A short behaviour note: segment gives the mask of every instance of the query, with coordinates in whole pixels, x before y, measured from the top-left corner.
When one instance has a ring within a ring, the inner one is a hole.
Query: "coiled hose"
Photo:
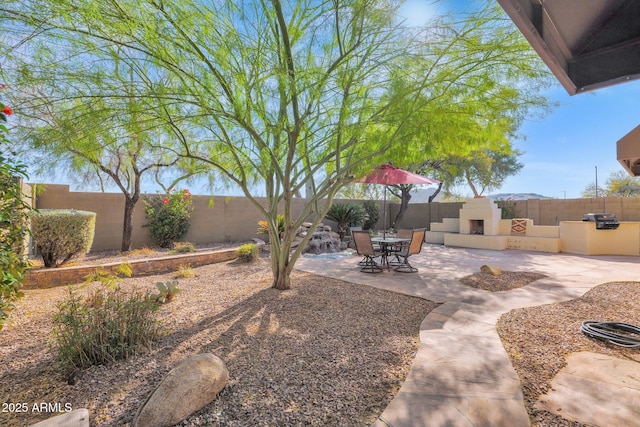
[[[592,338],[607,342],[619,346],[629,348],[640,348],[640,327],[624,323],[614,322],[583,321],[580,330],[586,335]]]

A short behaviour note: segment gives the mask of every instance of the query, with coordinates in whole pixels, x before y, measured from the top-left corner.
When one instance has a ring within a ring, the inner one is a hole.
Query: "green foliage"
[[[43,259],[45,267],[58,267],[64,264],[77,255],[88,253],[93,242],[95,228],[96,214],[92,212],[69,210],[44,209],[30,213],[33,238],[37,248]]]
[[[30,265],[24,253],[24,241],[29,232],[28,223],[28,217],[31,207],[25,202],[18,178],[23,178],[27,177],[25,165],[20,162],[15,162],[0,154],[0,330],[2,329],[4,322],[7,317],[7,312],[13,308],[13,302],[24,295],[20,290],[20,283],[23,279],[26,270]],[[0,139],[4,133],[0,129]],[[4,108],[1,103],[0,108]]]
[[[330,220],[335,221],[338,225],[338,234],[340,235],[340,239],[343,240],[348,226],[353,225],[357,226],[363,224],[368,219],[367,212],[361,203],[336,203],[331,206],[325,217]]]
[[[173,300],[177,293],[179,293],[178,285],[178,281],[176,279],[175,281],[159,282],[156,283],[156,286],[159,292],[158,294],[153,294],[148,297],[150,300],[162,304],[167,303]]]
[[[58,310],[53,319],[54,324],[52,345],[57,355],[58,366],[64,373],[72,373],[90,366],[110,363],[130,356],[141,350],[149,347],[161,334],[161,326],[156,314],[158,304],[149,301],[148,294],[136,290],[126,293],[120,288],[112,289],[102,288],[95,290],[87,297],[83,297],[69,287],[69,294],[58,306]]]
[[[158,195],[152,196],[147,200],[145,200],[145,210],[148,223],[145,225],[149,227],[152,241],[159,246],[165,248],[171,247],[172,243],[178,240],[188,231],[190,224],[190,220],[193,209],[193,205],[191,195],[187,189],[180,191],[171,191],[167,194],[163,196]]]
[[[26,165],[19,161],[14,160],[18,155],[7,148],[10,143],[6,135],[8,130],[5,124],[8,116],[12,114],[11,108],[0,101],[0,331],[8,315],[7,312],[13,308],[13,302],[22,297],[24,293],[20,292],[20,284],[29,265],[28,261],[24,255],[24,241],[29,232],[28,217],[31,207],[25,200],[20,183],[22,179],[27,178]],[[2,153],[9,153],[13,159]],[[1,84],[0,89],[5,87]]]
[[[364,209],[367,215],[367,219],[363,222],[362,226],[364,230],[372,229],[375,224],[379,218],[379,205],[376,201],[372,200],[368,200],[363,203]]]
[[[496,201],[497,206],[501,209],[501,219],[512,219],[516,217],[516,206],[517,204],[515,200],[511,199],[501,199]]]
[[[188,242],[173,242],[173,248],[168,252],[173,254],[176,253],[189,253],[197,251],[195,247],[192,243]]]
[[[257,246],[252,243],[248,243],[240,246],[236,251],[239,260],[246,262],[252,262],[258,259],[259,255],[259,251]]]

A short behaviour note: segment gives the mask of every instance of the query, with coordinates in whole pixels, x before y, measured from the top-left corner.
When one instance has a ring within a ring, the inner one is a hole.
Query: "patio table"
[[[374,243],[379,244],[382,252],[382,267],[386,266],[388,271],[390,270],[390,266],[388,258],[391,253],[395,252],[394,247],[400,244],[408,243],[412,240],[408,238],[388,237],[374,237],[370,239]]]

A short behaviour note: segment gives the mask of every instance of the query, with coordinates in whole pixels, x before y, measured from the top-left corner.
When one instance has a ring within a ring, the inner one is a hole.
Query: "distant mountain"
[[[494,200],[505,200],[509,199],[516,200],[539,199],[551,199],[548,197],[534,193],[497,193],[499,194],[488,195],[487,198]],[[412,197],[410,201],[411,204],[416,203],[427,203],[430,196],[435,192],[436,188],[422,188],[411,192]],[[441,201],[443,195],[443,191],[436,196],[435,201]]]
[[[516,200],[539,199],[549,199],[551,198],[539,194],[533,193],[500,193],[498,194],[489,195],[486,197],[495,200],[501,199],[504,200],[509,199]]]

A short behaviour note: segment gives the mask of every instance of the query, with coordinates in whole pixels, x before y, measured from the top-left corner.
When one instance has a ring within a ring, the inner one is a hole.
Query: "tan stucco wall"
[[[614,230],[597,230],[594,222],[570,221],[560,223],[561,251],[564,252],[588,255],[640,255],[640,222],[621,222],[619,227]]]
[[[265,238],[265,236],[256,234],[257,222],[261,219],[259,210],[247,198],[239,197],[207,196],[193,195],[194,209],[189,230],[183,240],[198,244],[228,241],[242,241],[257,237]],[[120,249],[122,236],[124,204],[124,196],[120,193],[74,192],[70,192],[68,185],[47,185],[43,193],[37,197],[37,207],[41,209],[75,209],[96,212],[96,227],[92,251]],[[143,227],[146,221],[142,199],[136,206],[134,212],[133,249],[152,245],[147,228]],[[293,215],[298,215],[305,203],[304,198],[293,202]]]

